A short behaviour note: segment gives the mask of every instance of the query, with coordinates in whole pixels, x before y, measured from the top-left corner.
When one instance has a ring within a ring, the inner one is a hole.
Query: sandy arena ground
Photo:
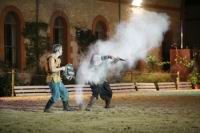
[[[0,133],[27,133],[25,132],[34,133],[53,133],[58,132],[66,133],[70,132],[89,133],[102,133],[106,132],[121,133],[125,132],[132,133],[155,133],[159,132],[170,133],[168,132],[177,133],[200,133],[200,90],[175,90],[155,91],[152,90],[148,91],[138,91],[119,93],[113,93],[112,108],[108,109],[103,109],[104,103],[100,98],[94,106],[92,111],[88,112],[83,110],[71,112],[62,112],[62,105],[60,99],[53,107],[53,113],[43,113],[43,109],[50,96],[39,96],[17,97],[0,97]],[[75,94],[70,94],[70,104],[75,106]],[[84,110],[90,94],[84,94]]]

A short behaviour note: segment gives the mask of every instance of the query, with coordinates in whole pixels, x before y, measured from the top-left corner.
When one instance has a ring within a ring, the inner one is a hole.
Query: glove
[[[67,76],[68,81],[69,80],[72,80],[73,77],[71,76]]]

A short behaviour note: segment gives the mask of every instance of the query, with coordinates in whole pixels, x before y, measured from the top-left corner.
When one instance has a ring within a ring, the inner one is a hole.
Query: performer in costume
[[[72,111],[73,109],[69,107],[68,100],[69,102],[68,90],[65,88],[63,83],[61,79],[60,72],[63,71],[67,71],[67,68],[73,65],[60,66],[61,62],[60,58],[59,58],[62,54],[62,45],[58,44],[54,44],[56,45],[53,45],[52,53],[50,55],[47,59],[46,69],[47,73],[47,78],[46,80],[48,84],[51,91],[52,96],[51,97],[47,103],[45,107],[44,112],[50,112],[50,109],[55,102],[61,97],[61,98],[63,105],[63,110],[66,111]],[[72,75],[68,74],[68,76],[66,73],[67,78],[70,79],[72,78],[73,74]]]
[[[108,82],[105,78],[97,83],[91,82],[89,83],[92,91],[92,96],[91,96],[88,104],[85,110],[87,111],[91,111],[92,106],[98,98],[99,94],[102,100],[103,99],[105,102],[105,108],[110,108],[110,105],[112,97],[112,91]],[[107,64],[106,64],[108,60],[111,60],[113,64],[120,60],[124,60],[120,58],[114,58],[114,57],[109,55],[103,56],[102,56],[98,54],[94,54],[91,58],[90,63],[90,67],[91,71],[98,72],[98,70],[105,66],[102,65],[109,65]]]

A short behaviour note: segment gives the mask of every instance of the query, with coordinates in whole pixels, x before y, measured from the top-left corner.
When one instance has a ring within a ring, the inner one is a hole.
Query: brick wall
[[[71,53],[68,53],[69,59],[73,64],[78,65],[77,45],[74,39],[75,37],[75,31],[74,27],[77,26],[85,27],[91,29],[92,29],[92,24],[95,17],[99,15],[103,16],[108,21],[109,27],[108,35],[111,36],[115,30],[115,28],[119,21],[118,14],[118,3],[114,2],[108,2],[100,0],[39,0],[39,21],[45,22],[49,24],[51,20],[53,13],[57,11],[60,11],[65,14],[68,20],[68,25],[69,33],[68,37],[69,51]],[[166,12],[170,17],[172,22],[171,27],[173,34],[173,41],[178,41],[180,32],[179,26],[180,22],[180,13],[179,15],[180,1],[182,0],[171,0],[166,2],[166,0],[153,0],[150,3],[146,0],[143,8],[147,8],[148,10],[152,10],[160,12]],[[8,6],[13,5],[21,11],[24,18],[24,22],[31,21],[35,21],[35,0],[0,0],[0,16],[3,10]],[[131,8],[130,3],[123,3],[121,6],[121,19],[126,20],[130,14],[132,9]],[[4,36],[0,32],[0,54],[3,50],[2,38]],[[0,59],[3,60],[1,53],[0,55]],[[50,33],[50,27],[48,31]]]

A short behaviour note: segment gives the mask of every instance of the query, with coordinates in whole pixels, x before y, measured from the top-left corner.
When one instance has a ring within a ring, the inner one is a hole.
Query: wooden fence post
[[[15,78],[15,70],[13,68],[11,73],[12,77],[11,85],[12,89],[12,96],[14,96],[14,90]]]
[[[177,71],[176,84],[176,88],[178,91],[179,87],[180,78],[179,75],[179,71]]]

